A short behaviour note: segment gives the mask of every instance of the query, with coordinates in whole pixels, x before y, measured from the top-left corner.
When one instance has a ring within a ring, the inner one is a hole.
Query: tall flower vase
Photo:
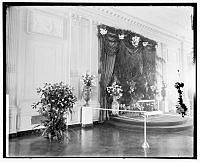
[[[91,88],[89,87],[84,87],[83,94],[83,99],[84,99],[86,103],[83,105],[87,107],[89,106],[89,102],[91,97]]]
[[[165,100],[166,96],[166,87],[162,87],[161,93],[162,97],[162,100]]]
[[[113,101],[111,106],[112,110],[112,114],[116,116],[119,114],[119,113],[120,112],[115,110],[119,110],[119,104],[117,100],[118,98],[115,96],[113,96]]]
[[[162,97],[162,100],[165,101],[166,97],[166,89],[167,87],[165,82],[163,80],[162,85],[161,93]]]

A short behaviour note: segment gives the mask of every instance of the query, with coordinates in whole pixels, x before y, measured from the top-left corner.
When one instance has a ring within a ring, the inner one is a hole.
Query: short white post
[[[146,124],[147,118],[146,120],[147,116],[148,115],[144,114],[144,142],[142,146],[144,148],[149,148],[149,145],[146,138]]]

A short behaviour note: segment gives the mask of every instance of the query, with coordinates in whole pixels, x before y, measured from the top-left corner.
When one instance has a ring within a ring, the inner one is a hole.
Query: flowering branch
[[[118,83],[114,82],[113,82],[111,86],[107,87],[107,92],[108,92],[110,96],[114,97],[114,96],[118,98],[119,99],[122,95],[122,91],[124,91],[120,88],[122,87],[116,84]]]
[[[96,85],[94,79],[95,81],[95,76],[93,75],[89,75],[87,72],[84,76],[83,74],[82,77],[81,81],[83,86],[89,88],[90,88]]]

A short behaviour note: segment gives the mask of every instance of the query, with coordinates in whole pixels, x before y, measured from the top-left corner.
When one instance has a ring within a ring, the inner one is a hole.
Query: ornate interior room
[[[6,15],[5,25],[6,29],[6,108],[8,124],[6,129],[8,134],[6,156],[11,157],[112,157],[185,157],[194,158],[194,119],[196,83],[194,41],[193,35],[195,29],[193,25],[194,6],[80,6],[30,6],[8,6],[4,11]]]

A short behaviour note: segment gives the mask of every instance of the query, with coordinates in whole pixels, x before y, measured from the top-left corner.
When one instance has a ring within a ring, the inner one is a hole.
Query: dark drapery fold
[[[128,78],[132,77],[136,77],[141,74],[142,74],[143,70],[142,50],[142,49],[137,50],[137,52],[133,49],[128,46],[124,40],[121,40],[119,44],[119,48],[116,60],[115,69],[115,70],[118,74],[116,75],[119,76],[121,79],[129,81],[128,80]]]
[[[100,106],[103,108],[108,108],[107,97],[106,88],[108,85],[111,79],[113,72],[115,61],[116,55],[118,51],[118,41],[113,37],[109,35],[105,35],[107,36],[99,36],[100,55],[102,56],[100,57],[101,63],[101,70],[100,87],[101,85],[100,92]],[[104,120],[109,118],[108,111],[100,111],[100,120]]]
[[[136,99],[150,99],[152,95],[146,95],[147,91],[146,92],[147,82],[150,87],[155,81],[155,47],[157,43],[155,41],[151,40],[133,32],[125,30],[117,29],[102,24],[98,26],[99,47],[100,61],[100,76],[101,74],[100,81],[100,106],[103,108],[109,108],[110,106],[108,102],[109,99],[107,95],[106,89],[114,75],[117,79],[122,87],[123,91],[123,95],[120,99],[121,101],[128,98],[130,87],[127,82],[133,81],[136,82],[136,90],[135,88]],[[104,120],[109,118],[108,111],[100,111],[100,120]]]
[[[119,44],[119,48],[118,53],[116,57],[115,65],[114,70],[114,75],[117,76],[118,79],[123,89],[123,95],[121,99],[119,100],[123,103],[129,103],[131,99],[129,92],[129,85],[126,83],[132,80],[134,80],[138,78],[142,75],[143,69],[142,51],[142,47],[137,48],[137,49],[130,46],[125,40],[121,40]]]

